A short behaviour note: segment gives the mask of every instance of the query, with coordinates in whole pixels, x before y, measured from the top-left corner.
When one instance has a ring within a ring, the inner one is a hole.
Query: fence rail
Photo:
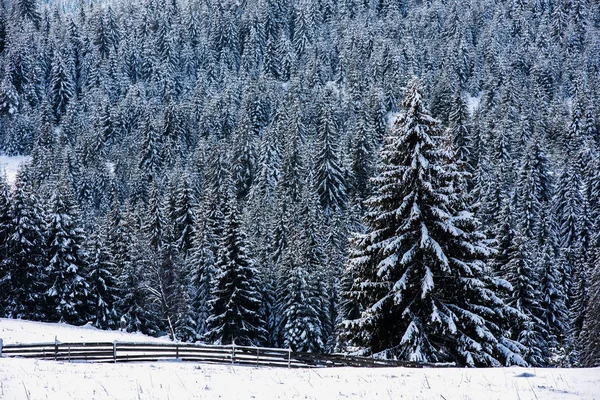
[[[105,342],[64,343],[60,342],[24,344],[3,344],[0,338],[0,357],[15,357],[72,362],[116,363],[127,362],[186,361],[226,364],[294,368],[331,367],[437,367],[454,366],[449,364],[431,364],[397,361],[337,354],[327,354],[296,352],[286,349],[282,349],[228,345],[223,346],[179,343]]]

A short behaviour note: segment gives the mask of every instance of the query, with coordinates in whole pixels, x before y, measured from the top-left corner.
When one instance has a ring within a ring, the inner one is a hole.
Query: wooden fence
[[[89,362],[106,363],[172,361],[188,361],[208,363],[294,368],[327,367],[431,367],[450,366],[444,365],[404,362],[338,354],[327,354],[296,352],[285,349],[267,348],[232,345],[209,345],[178,343],[103,342],[67,343],[60,342],[31,344],[3,344],[0,338],[0,356],[28,358],[69,362]]]

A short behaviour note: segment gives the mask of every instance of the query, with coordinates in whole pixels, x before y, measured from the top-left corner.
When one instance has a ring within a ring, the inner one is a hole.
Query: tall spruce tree
[[[466,164],[467,168],[471,167],[469,163],[472,156],[472,141],[470,129],[468,112],[466,103],[463,97],[460,93],[456,93],[453,98],[448,118],[449,126],[452,136],[453,145],[457,154],[458,160]]]
[[[212,289],[216,273],[215,264],[215,256],[212,249],[216,247],[216,239],[207,226],[209,222],[204,219],[194,240],[195,245],[190,257],[191,277],[191,306],[195,315],[196,337],[201,338],[206,334],[207,328],[207,321],[210,315],[210,302],[212,298]]]
[[[311,177],[303,194],[303,205],[299,211],[298,223],[291,226],[290,242],[284,251],[278,271],[280,275],[279,299],[280,331],[283,346],[298,351],[318,352],[324,350],[328,339],[326,329],[329,324],[327,283],[326,260],[323,248],[323,238],[317,227],[320,220],[319,200]]]
[[[90,239],[88,246],[89,258],[87,281],[88,281],[91,300],[91,319],[94,326],[101,329],[114,329],[118,327],[119,323],[119,316],[116,308],[119,298],[119,294],[117,284],[118,275],[115,266],[110,257],[107,246],[107,230],[105,225]]]
[[[45,319],[44,296],[46,281],[46,276],[44,268],[46,257],[43,251],[45,244],[44,231],[45,217],[38,198],[34,191],[29,173],[26,169],[21,169],[17,176],[9,210],[10,226],[10,234],[7,247],[9,256],[6,260],[10,283],[10,289],[7,296],[5,313],[6,317],[38,320]]]
[[[265,321],[260,313],[261,303],[257,271],[253,264],[253,260],[247,252],[247,239],[241,222],[241,218],[232,184],[230,182],[229,198],[226,206],[223,235],[220,241],[220,248],[216,260],[216,273],[210,304],[211,315],[207,321],[207,332],[205,336],[206,340],[219,344],[226,344],[234,342],[240,345],[262,345],[266,340]]]
[[[157,334],[160,330],[160,316],[156,306],[151,303],[149,293],[149,265],[147,248],[144,243],[139,232],[142,231],[140,222],[136,212],[129,205],[122,213],[117,209],[113,209],[113,219],[111,223],[110,239],[113,246],[111,250],[111,256],[119,272],[118,280],[119,296],[117,307],[120,316],[125,322],[127,332],[140,332],[151,335]]]
[[[83,230],[79,226],[78,214],[73,203],[73,196],[67,186],[61,185],[51,198],[51,208],[47,216],[47,229],[46,236],[47,244],[44,248],[48,258],[48,263],[44,266],[49,286],[45,294],[46,319],[53,321],[59,321],[74,324],[84,324],[89,320],[91,295],[85,275],[87,268],[87,255],[83,247],[86,240]]]
[[[279,294],[280,300],[279,305],[281,344],[284,347],[297,351],[315,352],[324,349],[323,326],[321,318],[321,305],[322,299],[316,291],[316,274],[310,270],[313,266],[304,263],[300,254],[298,238],[295,238],[294,243],[290,244],[284,253],[282,261]]]
[[[582,350],[581,355],[581,365],[587,367],[595,367],[600,366],[600,264],[598,263],[600,256],[598,251],[596,264],[591,272],[589,288],[588,308],[580,336],[580,346]]]
[[[349,264],[356,273],[354,285],[348,295],[361,305],[362,313],[358,319],[346,321],[344,333],[352,344],[362,347],[367,353],[414,361],[449,362],[472,366],[489,366],[526,364],[520,355],[520,346],[505,336],[510,316],[517,314],[497,294],[503,283],[490,277],[483,261],[490,253],[480,232],[476,218],[466,210],[463,193],[451,191],[457,170],[442,147],[439,123],[429,115],[424,105],[418,81],[409,83],[403,103],[404,111],[395,119],[382,151],[380,171],[373,181],[377,193],[367,201],[368,210],[365,220],[368,232],[354,236]]]
[[[334,213],[344,210],[346,206],[347,196],[347,190],[343,171],[340,165],[337,142],[339,139],[339,126],[334,111],[334,99],[328,88],[328,93],[324,96],[325,100],[321,107],[319,118],[318,131],[318,152],[316,160],[316,171],[317,189],[325,216],[332,217]]]
[[[516,321],[511,328],[513,339],[518,341],[526,347],[523,356],[531,365],[542,366],[547,364],[549,356],[549,346],[548,341],[549,335],[548,328],[543,319],[544,310],[541,303],[542,295],[540,288],[541,284],[540,280],[542,271],[534,260],[532,256],[536,254],[534,246],[527,240],[521,227],[516,233],[508,250],[507,263],[501,266],[501,276],[511,284],[512,289],[507,300],[508,304],[523,313],[527,318],[520,321]]]
[[[196,200],[190,184],[190,178],[187,173],[179,183],[175,194],[174,221],[174,239],[177,247],[183,258],[187,258],[192,248],[192,244],[196,233]]]
[[[10,191],[4,175],[0,175],[0,292],[5,294],[0,297],[0,315],[4,316],[6,306],[5,302],[9,292],[11,289],[10,280],[9,257],[8,246],[11,229],[10,210]]]

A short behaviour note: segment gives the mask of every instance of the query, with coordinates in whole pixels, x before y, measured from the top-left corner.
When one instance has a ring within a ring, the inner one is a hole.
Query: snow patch
[[[48,323],[20,320],[0,318],[0,338],[5,344],[14,343],[34,343],[53,342],[57,340],[61,342],[98,341],[99,342],[126,341],[135,342],[169,342],[169,338],[156,338],[137,333],[130,333],[118,331],[102,330],[95,328],[89,324],[81,327],[69,325],[64,323]]]
[[[106,164],[105,164],[109,174],[111,177],[115,177],[115,163],[111,162],[106,162]]]
[[[472,117],[479,107],[481,100],[482,95],[478,94],[477,96],[471,96],[471,95],[467,93],[465,97],[466,98],[467,108],[470,115]]]
[[[387,129],[390,130],[393,126],[398,117],[402,114],[401,113],[389,111],[384,117],[384,119]]]
[[[7,180],[9,184],[13,185],[15,181],[17,173],[21,164],[31,162],[31,156],[8,156],[0,155],[0,173],[5,174]]]

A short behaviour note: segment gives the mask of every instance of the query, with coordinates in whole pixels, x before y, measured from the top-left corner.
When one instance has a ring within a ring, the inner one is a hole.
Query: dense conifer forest
[[[275,346],[313,352],[347,351],[383,357],[474,366],[600,366],[600,5],[594,0],[197,0],[70,1],[0,0],[0,156],[30,156],[13,180],[0,176],[0,316],[116,329],[123,320],[127,330],[193,342]]]

